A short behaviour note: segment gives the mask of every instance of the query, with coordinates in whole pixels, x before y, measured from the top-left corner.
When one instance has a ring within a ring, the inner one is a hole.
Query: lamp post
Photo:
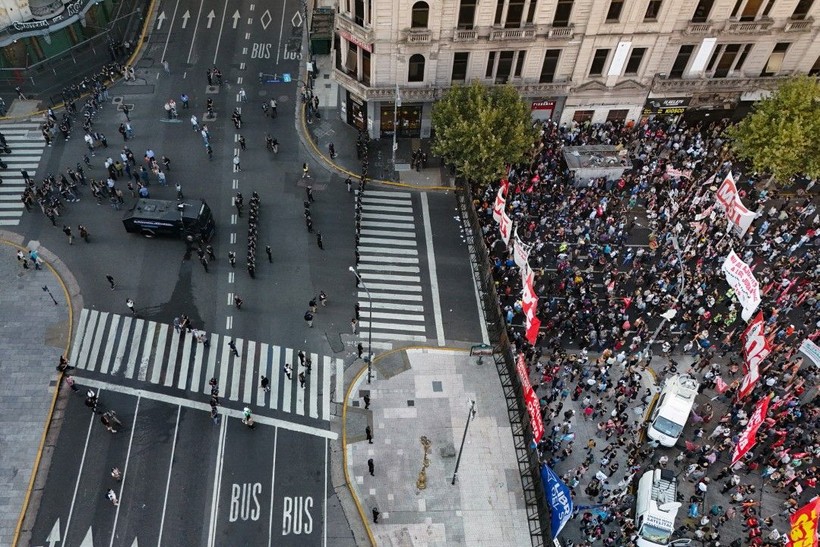
[[[394,102],[393,133],[392,156],[393,168],[395,169],[397,145],[397,134],[398,130],[397,121],[398,109],[401,105],[401,101],[400,90],[397,82],[396,84],[396,97]]]
[[[475,400],[469,400],[470,408],[469,406],[467,421],[465,425],[465,428],[462,439],[461,444],[457,458],[454,474],[450,485],[455,485],[456,480],[462,454],[466,437],[471,420],[475,416],[476,410],[476,404]]]
[[[670,234],[672,238],[672,243],[677,255],[679,264],[678,285],[678,293],[675,299],[675,303],[679,303],[685,291],[685,277],[683,257],[678,238],[676,233],[673,230]],[[653,333],[643,353],[643,358],[650,358],[651,352],[651,348],[660,332],[663,328],[667,321],[673,319],[676,314],[676,310],[671,309],[661,315],[662,321]],[[650,364],[647,361],[647,366]]]
[[[367,364],[367,384],[371,384],[372,368],[372,327],[373,300],[366,285],[357,271],[353,266],[349,266],[349,271],[355,275],[358,281],[364,288],[370,301],[369,312],[368,344],[367,353],[365,360]]]

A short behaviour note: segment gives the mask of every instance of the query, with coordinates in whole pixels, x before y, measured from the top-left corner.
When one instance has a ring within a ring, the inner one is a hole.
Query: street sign
[[[471,346],[470,352],[470,356],[493,356],[493,350],[492,346],[484,344],[475,345]]]

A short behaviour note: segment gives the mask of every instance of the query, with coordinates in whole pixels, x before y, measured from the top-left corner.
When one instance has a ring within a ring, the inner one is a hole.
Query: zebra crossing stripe
[[[406,341],[410,341],[423,342],[427,340],[426,336],[411,335],[383,332],[377,332],[375,331],[367,334],[374,339],[385,340]]]
[[[418,251],[414,249],[396,248],[382,247],[360,247],[359,250],[361,255],[363,256],[367,253],[379,253],[384,255],[388,254],[393,255],[403,255],[418,256]]]
[[[378,205],[374,205],[372,206],[368,206],[368,211],[374,211],[382,213],[395,214],[405,214],[412,215],[413,211],[412,206],[400,206]]]
[[[385,222],[373,221],[362,219],[361,224],[362,228],[380,228],[396,230],[402,230],[415,232],[415,223],[411,222]]]
[[[365,300],[360,303],[362,308],[383,309],[392,309],[406,311],[424,312],[424,306],[412,304],[403,304],[392,302],[377,302]]]
[[[111,369],[111,373],[115,374],[119,372],[127,349],[127,334],[130,333],[132,320],[132,317],[123,317],[123,327],[119,334],[119,340],[115,357]]]
[[[416,325],[380,322],[375,321],[371,323],[368,321],[361,321],[359,326],[363,329],[368,329],[372,328],[382,330],[395,330],[400,331],[423,332],[427,331],[425,325]]]
[[[383,283],[369,283],[368,286],[371,290],[391,290],[396,291],[421,292],[422,288],[421,286],[411,285],[381,284]]]
[[[407,273],[420,273],[420,268],[417,266],[399,266],[388,264],[360,264],[358,268],[359,272],[366,270],[384,272],[389,271]]]
[[[360,255],[360,267],[364,265],[363,263],[370,263],[374,262],[379,263],[386,263],[390,264],[394,263],[411,264],[418,264],[420,260],[416,257],[394,256],[383,256],[369,255]]]
[[[422,301],[422,295],[389,293],[371,293],[372,300],[382,299],[386,299],[408,301]],[[358,296],[359,299],[364,299],[363,304],[368,300],[368,294],[364,291],[359,291]],[[367,286],[371,289],[371,284]]]
[[[374,319],[384,319],[404,321],[419,321],[424,322],[425,318],[423,315],[415,314],[385,313],[386,312],[368,312],[367,316],[369,320],[370,316]]]
[[[220,335],[214,334],[209,337],[209,354],[206,375],[203,384],[203,393],[210,393],[210,379],[215,377],[215,366],[218,361],[217,356],[218,347],[220,339]]]
[[[202,364],[204,356],[208,349],[207,350],[203,344],[200,350],[200,346],[198,343],[197,348],[197,355],[195,360],[191,379],[190,388],[193,392],[199,384],[199,380],[201,375],[202,369]]]
[[[223,397],[227,394],[228,371],[231,357],[232,357],[232,350],[228,347],[229,340],[226,336],[222,347],[223,351],[221,360],[219,363],[219,378],[218,383]]]
[[[163,384],[167,387],[173,386],[173,381],[175,374],[176,366],[178,355],[178,351],[181,334],[175,331],[171,333],[171,345],[167,361],[168,367],[165,372],[165,378]]]
[[[193,335],[189,335],[184,338],[182,350],[182,355],[180,361],[180,372],[177,387],[184,390],[186,387],[189,365],[189,359],[191,352],[192,344],[195,339]]]
[[[331,376],[328,371],[330,370],[331,364],[331,358],[326,355],[323,358],[322,393],[322,419],[326,421],[330,421],[330,384]],[[315,417],[312,413],[311,417]],[[315,400],[315,399],[312,395],[312,399]]]
[[[150,349],[152,346],[155,334],[157,323],[153,321],[149,321],[147,325],[147,330],[145,340],[145,345],[141,357],[137,374],[137,379],[141,381],[145,381],[149,364],[150,354]]]
[[[239,400],[239,386],[242,360],[244,352],[244,345],[240,339],[234,339],[234,342],[237,348],[238,356],[232,353],[229,357],[229,365],[232,372],[230,386],[230,400]]]
[[[94,342],[90,356],[91,371],[95,368],[104,336],[96,336]],[[106,325],[109,312],[104,312],[100,314],[99,325],[100,333],[104,333],[104,326]]]
[[[152,361],[151,372],[151,378],[150,382],[154,384],[159,384],[161,375],[162,366],[168,331],[169,331],[169,325],[165,324],[161,324],[159,330],[154,358]]]
[[[248,352],[247,363],[251,364],[251,366],[245,368],[245,381],[243,397],[243,402],[251,404],[252,400],[252,395],[255,384],[255,377],[253,373],[254,366],[252,366],[255,361],[256,353],[256,341],[247,341]]]
[[[273,349],[271,359],[272,369],[271,385],[272,393],[278,394],[279,390],[279,383],[280,373],[282,368],[280,350],[279,346],[274,346]],[[270,408],[275,410],[277,407],[278,397],[272,396],[270,399]]]
[[[390,281],[406,283],[420,283],[421,281],[420,276],[404,275],[395,275],[375,273],[371,273],[361,273],[360,276],[363,280],[367,281],[371,280]]]
[[[297,373],[298,365],[293,364],[293,350],[290,348],[285,348],[285,363],[292,364],[293,372],[291,375],[291,379],[289,380],[286,374],[283,378],[283,408],[290,408],[292,390],[294,381],[298,376],[298,371]]]
[[[400,198],[400,197],[407,198],[411,198],[411,193],[408,192],[394,191],[374,190],[368,189],[366,195],[369,196],[380,196]]]
[[[363,220],[368,219],[373,219],[389,221],[413,221],[413,215],[400,215],[390,214],[374,213],[370,213],[363,209],[361,216]]]
[[[139,349],[142,338],[142,331],[144,322],[143,318],[135,320],[134,335],[131,341],[131,349],[125,371],[125,378],[133,378],[137,358],[139,354]]]
[[[91,344],[91,340],[93,340],[97,322],[98,316],[95,315],[94,317],[90,318],[86,326],[85,332],[81,342],[81,348],[78,357],[80,362],[87,362],[89,350]]]
[[[368,237],[377,237],[382,236],[390,238],[390,240],[395,240],[395,238],[403,238],[415,241],[416,233],[412,231],[397,232],[386,229],[362,229],[360,232],[360,236]]]

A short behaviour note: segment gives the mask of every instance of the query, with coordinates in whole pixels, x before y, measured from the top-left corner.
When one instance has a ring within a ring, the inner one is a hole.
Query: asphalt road
[[[353,360],[359,336],[352,335],[349,322],[362,293],[348,269],[354,263],[353,194],[347,192],[343,179],[321,169],[301,146],[294,127],[299,57],[285,49],[301,31],[297,2],[181,1],[162,4],[134,82],[121,82],[110,90],[112,100],[97,116],[94,129],[107,134],[109,148],[97,150],[87,176],[104,178],[104,157],[116,158],[125,143],[140,159],[148,148],[172,159],[167,188],[150,181],[151,198],[175,199],[174,183],[181,183],[186,198],[204,198],[212,209],[218,230],[212,242],[217,258],[206,273],[197,260],[185,260],[183,242],[167,239],[148,240],[125,231],[120,220],[134,200],[128,196],[122,212],[95,201],[84,187],[80,202],[68,204],[55,229],[37,210],[23,216],[20,229],[35,246],[40,243],[60,255],[80,284],[84,305],[71,355],[79,385],[102,390],[102,399],[119,413],[127,427],[116,434],[108,433],[86,409],[80,396],[72,397],[53,456],[33,536],[35,545],[93,545],[148,545],[325,545],[327,536],[343,539],[345,518],[327,490],[329,406],[342,392],[330,375]],[[435,345],[449,340],[482,341],[466,245],[461,240],[453,195],[407,193],[412,204],[413,239],[419,254],[418,287],[422,314],[392,314],[380,339],[383,343],[406,342],[404,330]],[[253,190],[262,198],[256,278],[252,280],[245,268],[247,216],[237,217],[231,199],[240,190],[247,203]],[[73,167],[86,151],[79,126],[68,140],[47,148],[36,177]],[[213,352],[173,338],[171,322],[183,312],[211,336]],[[287,382],[279,367],[301,349],[313,355],[315,368],[301,389],[295,375]],[[193,112],[202,122],[207,97],[214,99],[217,119],[208,123],[215,157],[208,161],[202,139],[187,120]],[[313,224],[323,235],[323,251],[304,225],[305,182],[301,178],[301,164],[312,165]],[[212,373],[220,379],[225,419],[218,427],[209,422],[206,383]],[[307,302],[322,289],[330,296],[328,306],[319,309],[312,330],[302,321]],[[130,104],[134,138],[124,143],[116,129],[125,118],[118,103]],[[92,241],[76,240],[70,247],[60,227],[87,225]],[[224,86],[209,88],[204,73],[215,64],[223,71]],[[238,419],[247,404],[258,418],[257,430],[249,432]],[[239,133],[245,137],[248,150],[240,152],[242,171],[234,174],[232,164]],[[180,118],[169,122],[162,106],[170,98],[176,99]],[[263,117],[261,103],[277,97],[278,117]],[[274,393],[266,397],[258,388],[258,374],[270,376]],[[292,76],[291,82],[260,83],[258,73]],[[269,132],[280,141],[278,155],[265,151],[264,135]],[[237,132],[229,118],[234,108],[242,108],[243,127]],[[108,488],[115,488],[122,502],[116,508],[104,497]],[[125,298],[134,299],[139,317],[130,319]],[[226,343],[235,340],[242,356],[229,357]],[[123,471],[123,481],[117,484],[109,475],[115,465]],[[231,305],[234,293],[245,299],[241,312]],[[191,96],[191,109],[183,110],[179,94]],[[235,270],[227,262],[229,250],[239,257]],[[112,274],[118,286],[112,291],[104,276]],[[274,249],[271,264],[264,253],[265,244]],[[239,89],[244,89],[249,101],[239,103]],[[163,58],[169,62],[170,75],[161,67]]]

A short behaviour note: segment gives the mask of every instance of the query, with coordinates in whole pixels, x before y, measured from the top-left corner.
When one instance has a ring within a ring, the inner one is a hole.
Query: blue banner
[[[555,539],[572,516],[573,510],[573,503],[570,490],[550,468],[545,463],[541,468],[541,476],[545,491],[547,501],[550,507],[551,519],[551,531],[552,539]]]

